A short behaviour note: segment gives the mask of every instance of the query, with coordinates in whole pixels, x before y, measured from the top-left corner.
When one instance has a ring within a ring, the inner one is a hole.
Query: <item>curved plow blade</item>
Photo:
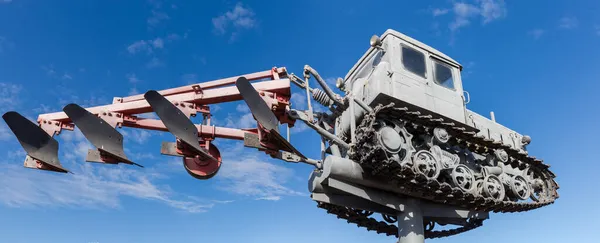
[[[89,155],[94,155],[105,154],[108,158],[104,160],[100,159],[88,160],[94,162],[101,162],[114,163],[123,162],[123,163],[136,165],[142,167],[144,167],[128,159],[124,152],[123,145],[123,136],[115,128],[99,117],[91,113],[77,104],[68,104],[62,109],[72,121],[81,131],[86,138],[97,148],[100,153],[97,153],[90,151]],[[93,156],[97,158],[101,156]]]
[[[39,126],[18,113],[13,111],[9,111],[2,116],[6,123],[18,140],[28,156],[25,161],[25,167],[65,173],[69,172],[68,170],[62,167],[58,157],[58,150],[59,146],[58,142],[47,133]]]
[[[278,123],[278,119],[272,111],[260,96],[256,90],[245,77],[241,77],[236,80],[236,86],[245,102],[248,106],[251,112],[259,123],[267,130],[274,130],[279,132]]]
[[[236,80],[236,86],[245,102],[259,124],[268,131],[277,142],[279,146],[282,150],[295,153],[302,158],[307,158],[301,153],[279,133],[278,121],[279,121],[267,104],[260,96],[260,95],[248,80],[244,77],[241,77]]]
[[[182,142],[201,157],[202,159],[217,162],[217,159],[210,155],[207,150],[199,146],[198,132],[197,128],[189,118],[185,115],[179,109],[163,96],[156,91],[151,90],[143,94],[146,100],[163,123],[168,130]]]

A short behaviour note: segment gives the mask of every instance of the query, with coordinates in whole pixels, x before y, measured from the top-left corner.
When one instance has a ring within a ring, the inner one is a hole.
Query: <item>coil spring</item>
[[[330,99],[325,92],[317,88],[316,88],[312,90],[312,95],[314,100],[315,100],[322,105],[328,107],[333,103],[333,100]]]

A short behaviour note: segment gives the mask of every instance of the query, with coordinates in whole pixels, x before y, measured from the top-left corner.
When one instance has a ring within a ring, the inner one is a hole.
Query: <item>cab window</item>
[[[401,46],[402,54],[402,62],[405,69],[415,74],[424,78],[426,77],[426,69],[425,58],[424,54],[412,48],[403,45]]]
[[[434,73],[433,77],[435,83],[444,87],[454,90],[454,84],[452,72],[451,68],[447,65],[441,62],[434,59],[433,58],[434,66]]]

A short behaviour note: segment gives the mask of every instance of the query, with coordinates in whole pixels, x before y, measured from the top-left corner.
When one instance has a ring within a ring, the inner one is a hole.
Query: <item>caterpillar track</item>
[[[504,213],[528,211],[552,204],[559,196],[557,191],[559,187],[554,180],[555,176],[541,160],[514,149],[508,145],[482,137],[457,124],[444,122],[443,118],[431,115],[423,116],[419,111],[412,111],[407,107],[395,107],[394,102],[386,105],[377,105],[372,112],[366,114],[356,129],[356,142],[349,152],[350,158],[360,164],[367,173],[381,181],[386,181],[399,188],[406,195],[444,204],[448,204],[475,211],[498,212]],[[327,212],[358,226],[384,234],[397,236],[398,229],[394,224],[393,216],[383,215],[384,222],[368,216],[373,213],[319,202],[318,207],[325,209]],[[481,226],[483,220],[470,219],[464,226],[449,230],[433,231],[434,222],[425,222],[425,238],[438,238],[458,234]],[[382,137],[389,136],[391,128],[403,138],[404,144],[390,148],[382,142]]]
[[[344,207],[322,202],[318,202],[318,207],[327,211],[327,213],[336,215],[339,219],[344,219],[349,223],[357,224],[357,227],[361,227],[365,228],[369,231],[374,231],[380,234],[385,234],[388,236],[393,236],[398,237],[398,227],[394,224],[397,220],[396,216],[382,215],[384,221],[378,220],[370,216],[374,213],[368,211],[352,209],[353,208]],[[424,228],[425,230],[424,235],[426,239],[439,238],[450,236],[465,232],[476,228],[482,226],[484,220],[478,219],[472,219],[464,226],[453,229],[434,231],[435,223],[430,221],[424,223]]]

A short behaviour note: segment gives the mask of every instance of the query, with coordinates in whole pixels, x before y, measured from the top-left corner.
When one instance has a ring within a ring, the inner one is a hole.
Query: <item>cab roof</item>
[[[420,48],[425,50],[430,53],[446,61],[459,67],[460,70],[462,70],[462,65],[453,59],[443,53],[432,47],[404,34],[392,29],[387,29],[384,33],[381,38],[383,40],[386,36],[391,35],[392,35],[403,40]]]
[[[462,71],[463,67],[462,65],[453,59],[434,48],[419,41],[413,38],[401,33],[398,31],[392,29],[388,29],[380,36],[381,40],[385,39],[389,35],[391,35],[398,38],[426,51],[434,56],[443,60],[457,67]],[[345,76],[344,80],[346,80],[355,73],[355,69],[362,63],[368,55],[376,49],[371,46],[363,55],[353,66],[350,70]]]

